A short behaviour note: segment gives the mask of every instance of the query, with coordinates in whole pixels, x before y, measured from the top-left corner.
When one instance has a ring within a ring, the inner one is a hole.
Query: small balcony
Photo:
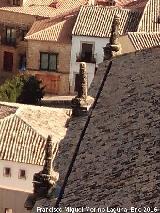
[[[1,39],[1,44],[9,46],[16,47],[16,38],[9,38],[5,37]]]
[[[96,54],[94,54],[87,52],[83,53],[81,52],[77,54],[76,55],[76,62],[81,62],[92,63],[96,63]]]

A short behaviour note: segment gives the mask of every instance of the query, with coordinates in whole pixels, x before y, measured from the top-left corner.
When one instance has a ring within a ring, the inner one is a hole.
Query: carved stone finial
[[[43,169],[43,170],[38,173],[35,173],[34,178],[33,176],[34,192],[36,194],[38,194],[38,196],[41,196],[43,190],[43,196],[45,196],[48,192],[48,191],[55,183],[55,178],[53,174],[54,173],[52,168],[53,160],[53,145],[51,136],[48,136],[45,149],[45,163]]]
[[[108,44],[103,48],[104,54],[104,58],[103,59],[104,61],[107,60],[111,59],[113,56],[113,54],[112,49],[110,44]]]
[[[79,77],[80,85],[79,83],[80,87],[78,89],[78,93],[77,98],[80,98],[85,100],[86,102],[87,96],[87,76],[86,67],[86,63],[82,62],[80,64]]]
[[[87,99],[87,92],[88,88],[87,84],[88,86],[87,77],[86,64],[85,62],[81,62],[80,64],[79,77],[79,84],[78,93],[76,97],[72,99],[72,114],[76,116],[83,114],[81,113],[85,111],[86,111]]]
[[[113,52],[118,52],[120,50],[120,46],[118,42],[119,34],[119,28],[120,20],[119,16],[115,15],[113,21],[111,29],[111,35],[110,39],[109,44],[108,44],[103,48],[104,50],[104,60],[108,60],[108,59],[112,58],[113,54]]]
[[[53,146],[52,137],[50,136],[49,135],[46,142],[45,151],[45,163],[43,167],[43,170],[39,172],[34,174],[33,179],[33,194],[29,195],[25,203],[25,208],[29,209],[28,210],[32,209],[36,201],[43,198],[51,197],[52,195],[52,190],[53,192],[56,185],[57,177],[57,173],[53,171],[52,166],[53,168],[53,151],[55,152],[57,149],[57,147],[53,150]]]
[[[47,139],[47,141],[45,149],[46,154],[45,157],[45,162],[42,173],[44,174],[51,175],[52,171],[52,161],[53,155],[52,157],[53,153],[52,155],[53,151],[53,145],[51,136],[49,135]]]
[[[110,43],[112,45],[118,45],[119,31],[118,33],[119,29],[119,26],[120,20],[119,16],[115,15],[113,20],[111,32]]]

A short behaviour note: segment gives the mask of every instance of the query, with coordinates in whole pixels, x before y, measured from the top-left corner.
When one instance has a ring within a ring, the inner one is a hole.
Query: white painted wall
[[[22,4],[23,6],[27,5],[28,1],[29,0],[22,0]]]
[[[72,43],[71,54],[70,71],[70,84],[71,88],[74,88],[75,82],[75,74],[79,73],[79,62],[76,62],[76,56],[81,50],[81,43],[84,42],[90,42],[94,43],[94,50],[93,54],[96,54],[96,65],[92,63],[87,63],[88,82],[88,87],[89,87],[94,77],[95,69],[95,65],[96,67],[99,63],[103,62],[104,53],[103,51],[103,47],[105,47],[108,42],[109,44],[109,38],[90,37],[86,36],[72,36]]]
[[[42,166],[34,165],[30,164],[20,163],[9,161],[0,160],[0,188],[3,188],[15,190],[28,192],[32,192],[33,190],[33,185],[32,183],[33,179],[33,175],[41,170],[42,170],[43,167]],[[4,174],[4,167],[8,167],[11,168],[11,177],[6,177],[2,174]],[[26,170],[26,179],[19,179],[19,170],[21,169]]]

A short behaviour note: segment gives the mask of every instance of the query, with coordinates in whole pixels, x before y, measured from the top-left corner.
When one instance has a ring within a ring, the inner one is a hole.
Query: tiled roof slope
[[[82,142],[66,186],[63,198],[60,203],[60,207],[83,207],[88,206],[97,208],[102,206],[103,208],[117,206],[130,209],[132,207],[142,208],[147,206],[160,208],[159,185],[160,159],[159,155],[160,149],[160,136],[159,132],[160,128],[160,109],[159,107],[160,101],[159,97],[160,93],[159,71],[160,63],[160,48],[154,48],[145,51],[123,55],[113,60],[113,64],[95,108],[93,112],[86,132]],[[97,75],[103,73],[106,69],[105,64],[103,64]],[[93,90],[97,88],[95,77],[94,87]]]
[[[5,160],[23,163],[42,165],[44,164],[45,150],[46,139],[40,135],[30,126],[19,117],[17,115],[13,115],[0,120],[0,158],[1,160]],[[57,146],[55,143],[55,147]]]
[[[116,5],[119,6],[123,7],[134,2],[138,2],[138,0],[134,1],[136,0],[116,0]]]
[[[86,36],[105,37],[109,37],[110,35],[112,23],[114,18],[115,14],[120,16],[120,29],[119,31],[120,35],[124,35],[128,32],[136,31],[141,15],[141,13],[137,12],[133,12],[129,10],[125,9],[121,9],[116,7],[112,7],[92,6],[82,6],[75,24],[73,31],[73,35]]]
[[[28,0],[24,1],[24,4],[22,5],[26,6],[30,6],[35,5],[44,6],[44,5],[48,6],[55,0]]]
[[[150,48],[156,46],[160,46],[160,32],[158,33],[148,33],[142,32],[144,33],[134,32],[130,32],[132,33],[128,33],[128,36],[136,50],[140,50]]]
[[[143,32],[160,32],[160,23],[158,23],[158,17],[160,17],[160,0],[149,0],[148,3],[147,3],[142,16],[138,29],[138,31]]]
[[[138,1],[133,1],[125,5],[125,8],[128,8],[134,10],[132,9],[136,9],[142,11],[143,11],[146,5],[149,0],[136,0]]]
[[[134,9],[132,8],[137,9],[144,8],[148,0],[115,0],[115,6],[121,7],[124,8],[130,8]],[[105,3],[109,0],[96,0],[96,3],[99,5],[101,5],[101,2],[104,3],[103,5],[105,5]]]
[[[16,107],[11,107],[3,105],[0,105],[0,119],[2,119],[10,115],[15,113],[17,109]]]
[[[86,2],[86,0],[66,0],[68,1],[62,0],[59,6],[59,7],[56,8],[47,6],[46,5],[42,6],[36,5],[29,6],[15,7],[2,7],[0,8],[0,12],[3,11],[8,11],[18,13],[26,14],[43,17],[55,17],[63,15],[67,13],[72,12],[79,9],[82,4],[83,6]]]
[[[35,40],[48,41],[52,41],[66,43],[71,43],[72,30],[75,22],[76,21],[76,17],[72,16],[74,17],[69,17],[65,19],[59,19],[55,20],[49,19],[44,20],[35,22],[25,38],[28,40]]]

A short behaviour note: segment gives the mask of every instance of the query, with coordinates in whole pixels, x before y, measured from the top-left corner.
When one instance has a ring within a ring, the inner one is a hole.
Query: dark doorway
[[[13,66],[13,53],[9,52],[6,52],[5,50],[4,55],[4,66],[3,64],[4,71],[11,72],[12,72]]]
[[[26,55],[24,54],[25,55],[20,55],[19,58],[19,70],[21,71],[25,71],[26,69]]]

